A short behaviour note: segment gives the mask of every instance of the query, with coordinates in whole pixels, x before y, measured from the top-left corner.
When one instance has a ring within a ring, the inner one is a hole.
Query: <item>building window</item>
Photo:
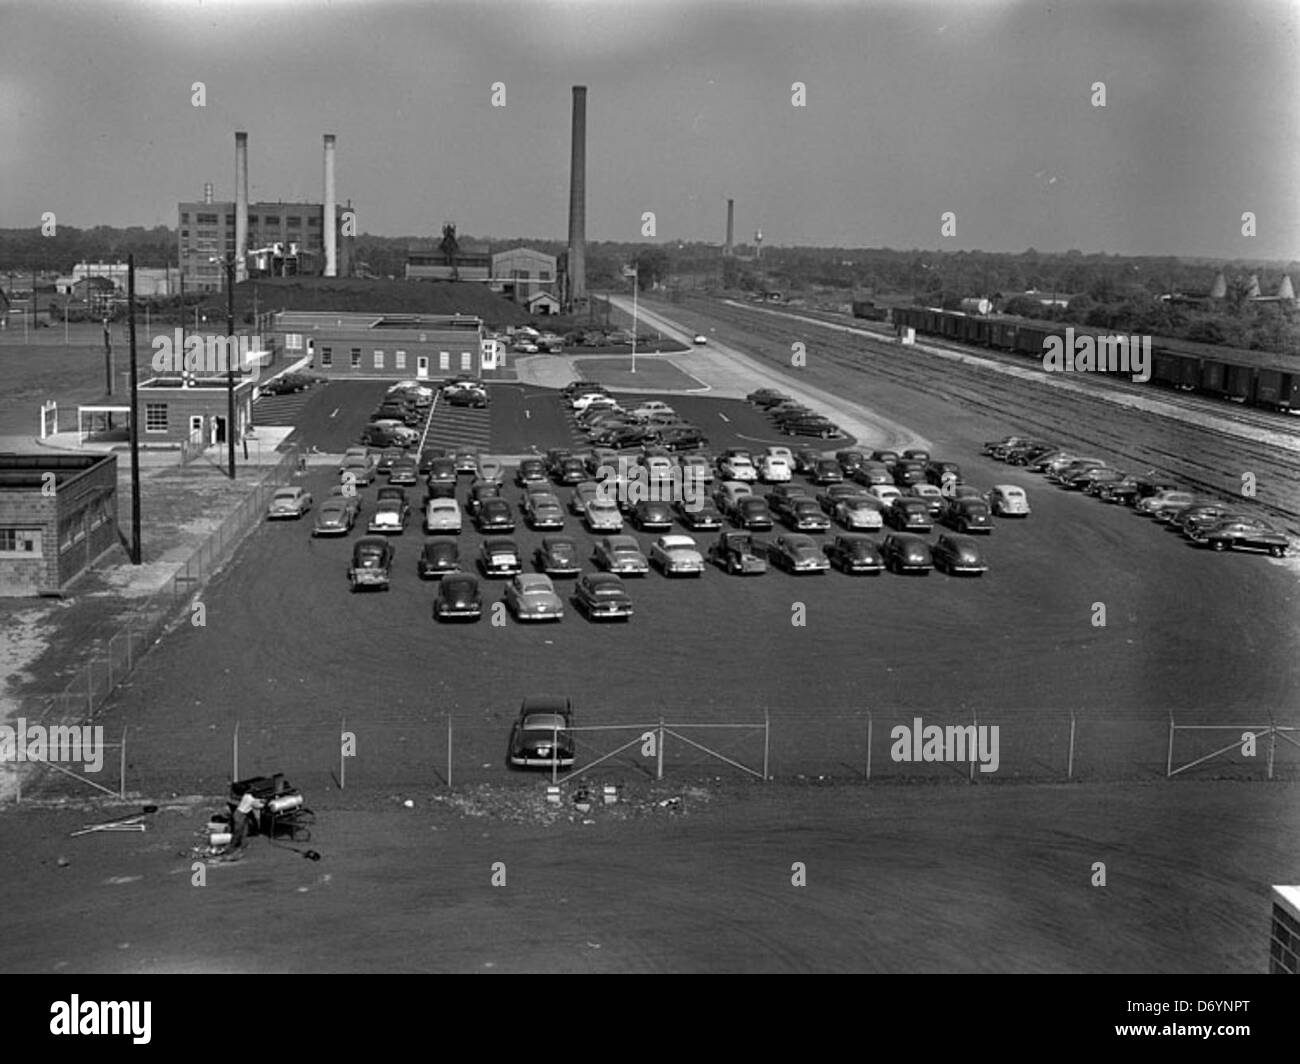
[[[6,556],[29,557],[42,557],[41,530],[37,529],[5,528],[0,530],[0,555]]]
[[[461,365],[460,367],[462,371],[467,371],[472,369],[472,354],[466,350],[461,353]]]
[[[296,334],[286,333],[285,344],[286,350],[302,350],[303,344],[303,338],[302,334]]]
[[[444,350],[439,353],[439,370],[446,371],[450,369],[450,354]]]
[[[195,216],[198,225],[216,225],[218,222],[218,215],[214,213],[200,213]]]
[[[278,227],[280,224],[280,220],[279,216],[264,216],[261,223],[265,226],[273,226]]]
[[[332,367],[332,348],[327,346],[322,346],[321,351],[321,363],[322,367]]]
[[[287,219],[287,224],[289,228],[297,228],[301,227],[301,217],[295,216],[289,216]]]
[[[322,224],[322,219],[314,216],[308,216],[307,223],[308,227],[320,228]]]
[[[236,225],[236,216],[232,214],[228,214],[226,217],[226,225],[232,227]]]
[[[182,229],[181,234],[182,239],[188,240],[190,233],[188,229]]]
[[[539,273],[539,280],[544,283],[551,281],[551,272],[548,270],[541,270]]]
[[[395,368],[398,370],[406,370],[406,352],[402,350],[395,351]]]
[[[64,551],[84,539],[86,534],[85,525],[85,511],[81,510],[60,520],[59,525],[59,537],[60,551]]]
[[[362,353],[360,348],[351,348],[350,353],[350,364],[352,369],[359,369],[361,366]]]
[[[381,350],[374,350],[373,355],[374,360],[373,369],[380,370],[384,368],[384,352]]]
[[[168,427],[168,409],[166,403],[153,403],[145,402],[145,432],[166,432]]]
[[[181,216],[181,220],[184,225],[190,221],[190,216],[189,212],[182,212]]]

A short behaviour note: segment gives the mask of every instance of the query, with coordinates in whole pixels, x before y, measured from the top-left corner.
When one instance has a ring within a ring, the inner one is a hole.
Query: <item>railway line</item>
[[[1241,498],[1244,473],[1254,476],[1256,496],[1247,503],[1300,535],[1300,440],[1289,415],[1161,389],[1155,396],[1147,387],[1086,374],[1070,375],[1082,386],[1068,390],[1024,375],[989,371],[988,361],[1025,371],[1030,364],[1023,356],[927,339],[905,351],[892,339],[892,330],[844,317],[750,307],[738,303],[699,299],[689,301],[690,308],[771,344],[752,347],[753,356],[787,366],[790,344],[798,339],[806,343],[812,356],[840,371],[927,392],[1001,422],[1010,430],[1025,430],[1072,446],[1101,452],[1122,466],[1136,470],[1156,469],[1210,494]],[[1126,410],[1117,418],[1124,401],[1136,397],[1156,399],[1184,416]],[[1211,427],[1216,419],[1277,438],[1276,447]],[[809,343],[809,327],[817,330],[815,343]],[[954,354],[974,361],[956,361]]]

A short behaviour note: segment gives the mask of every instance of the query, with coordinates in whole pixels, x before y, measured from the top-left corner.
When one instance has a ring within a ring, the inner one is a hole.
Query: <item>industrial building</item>
[[[9,454],[0,454],[0,596],[60,595],[69,583],[119,543],[116,457],[111,454]]]
[[[453,257],[442,245],[435,245],[431,242],[419,242],[409,247],[404,277],[409,280],[488,282],[493,275],[493,258],[487,245],[474,243],[459,245]]]
[[[494,348],[487,341],[482,318],[468,315],[427,315],[404,313],[371,313],[318,311],[285,311],[273,316],[272,336],[288,358],[310,357],[315,372],[333,379],[365,378],[424,379],[433,376],[495,368]]]
[[[211,183],[205,185],[203,201],[178,202],[178,259],[185,289],[191,291],[221,291],[224,287],[224,261],[227,255],[235,255],[237,281],[259,276],[347,276],[351,266],[351,237],[343,238],[346,216],[355,210],[350,201],[345,205],[337,204],[334,189],[335,137],[324,135],[324,203],[248,202],[247,133],[236,132],[235,201],[215,201]],[[333,225],[326,226],[324,220],[332,215]]]
[[[536,300],[543,313],[552,313],[551,305],[556,306],[557,258],[531,248],[518,247],[491,255],[491,288],[521,306],[530,307],[530,302]],[[550,295],[549,302],[536,298]]]

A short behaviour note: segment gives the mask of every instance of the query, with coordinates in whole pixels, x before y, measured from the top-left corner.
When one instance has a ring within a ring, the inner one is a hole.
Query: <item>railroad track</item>
[[[1067,445],[1102,452],[1128,469],[1158,469],[1208,494],[1241,498],[1242,473],[1254,474],[1258,493],[1249,503],[1300,535],[1300,452],[1256,443],[1187,419],[1150,412],[1141,418],[1147,425],[1135,432],[1131,418],[1115,418],[1118,412],[1142,416],[1115,403],[1106,388],[1114,384],[1150,396],[1144,385],[1084,377],[1090,392],[1064,391],[1058,388],[947,359],[919,348],[908,348],[905,361],[889,330],[862,329],[856,319],[779,312],[699,299],[694,308],[771,344],[770,351],[753,351],[758,357],[787,367],[790,341],[807,338],[809,324],[829,326],[817,340],[818,357],[840,372],[893,382],[910,390],[942,395],[949,401],[1007,424],[1009,428],[1029,430]],[[1158,399],[1186,414],[1208,414],[1252,429],[1295,434],[1295,424],[1286,414],[1240,409],[1233,404],[1160,389]],[[1002,352],[946,342],[934,343],[926,336],[924,345],[1024,367],[1030,360]],[[1151,431],[1151,419],[1157,419],[1158,431]]]

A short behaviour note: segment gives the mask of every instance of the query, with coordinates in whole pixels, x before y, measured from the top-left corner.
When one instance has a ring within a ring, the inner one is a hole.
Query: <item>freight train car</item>
[[[852,306],[853,317],[866,320],[881,321],[887,320],[889,312],[886,308],[878,306],[873,301],[853,301]]]

